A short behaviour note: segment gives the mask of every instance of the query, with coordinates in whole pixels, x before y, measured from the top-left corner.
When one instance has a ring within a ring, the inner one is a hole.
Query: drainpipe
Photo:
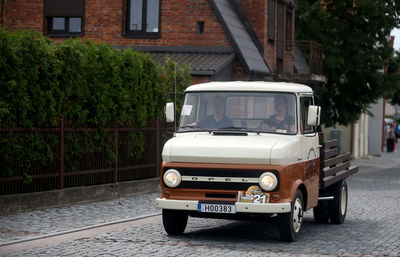
[[[364,147],[364,153],[366,157],[369,155],[368,149],[369,147],[368,136],[369,132],[368,127],[369,119],[368,114],[362,114],[364,115],[365,127],[364,126],[365,130],[364,139],[365,140]]]
[[[354,125],[354,132],[353,145],[353,157],[356,159],[360,158],[359,157],[359,130],[360,132],[359,125],[359,121],[358,121],[352,125]]]
[[[381,151],[384,152],[385,138],[386,140],[385,135],[385,124],[386,126],[385,122],[386,108],[386,99],[384,96],[383,101],[383,109],[382,126],[382,138],[381,147]]]

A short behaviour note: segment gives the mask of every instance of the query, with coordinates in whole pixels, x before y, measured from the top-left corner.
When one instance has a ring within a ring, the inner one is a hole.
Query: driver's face
[[[287,104],[286,104],[284,99],[280,98],[276,98],[275,101],[275,107],[278,113],[281,113],[286,111]]]

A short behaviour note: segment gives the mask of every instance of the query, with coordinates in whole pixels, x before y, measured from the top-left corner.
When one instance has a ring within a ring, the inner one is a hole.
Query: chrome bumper
[[[261,204],[249,203],[235,202],[236,212],[239,213],[286,213],[291,211],[291,203],[267,203]],[[198,211],[198,201],[176,200],[165,199],[161,198],[157,198],[156,203],[157,207],[164,209],[182,210],[193,211]]]

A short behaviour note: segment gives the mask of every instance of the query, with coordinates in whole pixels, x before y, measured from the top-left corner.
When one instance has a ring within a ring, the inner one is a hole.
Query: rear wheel
[[[347,210],[348,195],[347,184],[345,180],[343,180],[333,185],[332,192],[334,196],[334,200],[329,202],[330,221],[334,224],[342,224],[344,221],[346,216]]]
[[[291,207],[291,212],[287,213],[283,213],[279,215],[279,229],[280,237],[282,241],[292,242],[296,241],[302,225],[303,221],[304,203],[302,194],[300,190],[297,190]]]
[[[317,206],[313,208],[313,214],[315,222],[320,223],[328,223],[329,219],[329,209],[328,202],[326,201],[320,201]]]
[[[163,225],[166,232],[171,235],[182,235],[187,225],[188,218],[188,214],[187,213],[183,211],[173,210],[163,209],[162,212]]]

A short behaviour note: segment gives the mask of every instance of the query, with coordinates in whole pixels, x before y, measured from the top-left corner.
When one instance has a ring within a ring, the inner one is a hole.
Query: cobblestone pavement
[[[0,244],[11,241],[52,233],[79,228],[92,225],[126,219],[153,213],[160,213],[160,210],[153,204],[155,198],[160,196],[160,193],[152,193],[119,198],[111,200],[74,205],[69,207],[50,208],[28,212],[24,212],[6,216],[0,217]]]
[[[311,210],[307,212],[305,220],[299,240],[293,243],[284,243],[279,241],[278,229],[275,221],[263,222],[252,222],[189,218],[189,223],[184,235],[176,237],[169,236],[164,232],[161,221],[128,228],[79,239],[8,254],[7,256],[200,256],[350,256],[400,256],[400,152],[386,153],[379,157],[354,161],[360,165],[360,171],[348,179],[349,197],[348,211],[345,223],[341,225],[323,224],[314,223]],[[2,237],[3,242],[10,240],[10,235],[16,238],[24,237],[19,233],[40,234],[107,221],[160,211],[154,207],[154,200],[159,194],[155,193],[95,203],[23,213],[0,218],[0,230],[5,232]]]

